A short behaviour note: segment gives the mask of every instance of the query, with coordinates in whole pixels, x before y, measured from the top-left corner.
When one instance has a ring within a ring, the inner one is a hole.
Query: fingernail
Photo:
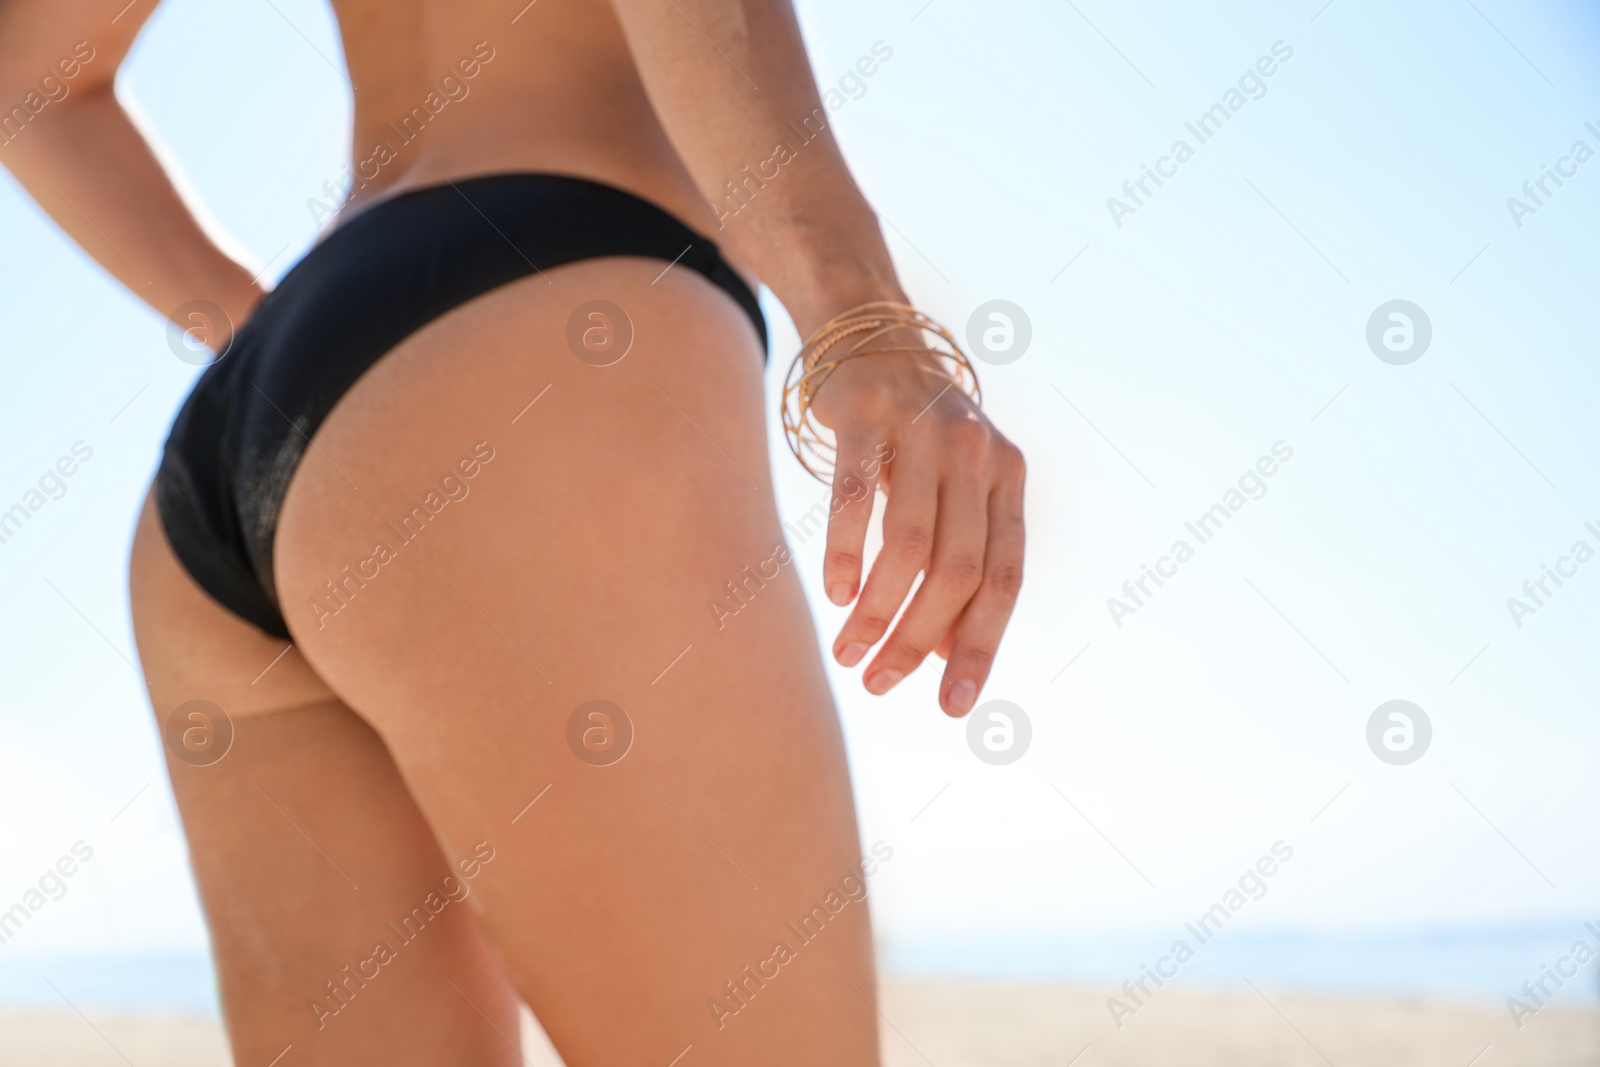
[[[971,709],[974,703],[977,691],[975,684],[969,680],[961,680],[952,687],[948,699],[948,704],[951,711],[958,715],[964,715]]]
[[[901,681],[904,676],[901,672],[890,669],[886,669],[875,672],[866,681],[867,690],[875,695],[883,695]]]
[[[854,667],[862,658],[868,649],[866,643],[852,642],[842,647],[837,654],[838,661],[845,667]]]
[[[841,582],[833,585],[829,590],[829,598],[835,604],[841,606],[849,604],[853,597],[853,588],[850,584]]]

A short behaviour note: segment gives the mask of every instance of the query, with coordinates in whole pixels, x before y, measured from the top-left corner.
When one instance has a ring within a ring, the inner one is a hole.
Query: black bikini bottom
[[[755,295],[710,241],[658,207],[623,191],[591,181],[547,174],[503,174],[468,179],[405,193],[375,205],[341,225],[297,263],[237,332],[226,353],[203,372],[172,427],[155,481],[156,505],[167,537],[184,568],[218,603],[270,634],[288,638],[273,579],[273,545],[281,506],[292,476],[318,427],[357,379],[403,339],[439,316],[501,285],[561,264],[607,256],[647,256],[695,270],[727,292],[749,316],[766,351],[766,327]]]

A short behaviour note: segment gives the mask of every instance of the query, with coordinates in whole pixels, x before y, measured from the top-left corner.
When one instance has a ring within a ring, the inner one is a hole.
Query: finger
[[[831,602],[842,607],[854,600],[860,584],[865,540],[873,509],[875,490],[882,464],[893,453],[886,440],[869,452],[857,441],[841,443],[835,467],[824,561],[824,587]]]
[[[990,495],[988,513],[988,535],[982,583],[956,625],[953,644],[940,689],[941,705],[948,715],[959,717],[971,710],[988,677],[1003,633],[1011,618],[1022,581],[1024,550],[1023,485],[1020,454],[1015,462],[1016,476],[1005,478]]]
[[[846,667],[854,667],[881,638],[900,609],[917,576],[927,564],[932,544],[937,505],[936,472],[926,452],[913,453],[902,444],[892,467],[887,472],[890,488],[883,523],[884,544],[874,562],[857,601],[834,643],[835,657]]]
[[[985,571],[985,547],[990,483],[987,470],[963,463],[948,475],[940,490],[933,552],[927,572],[906,611],[866,671],[866,683],[870,691],[884,691],[914,670],[956,623],[981,584]],[[887,684],[879,680],[879,675],[887,675]]]

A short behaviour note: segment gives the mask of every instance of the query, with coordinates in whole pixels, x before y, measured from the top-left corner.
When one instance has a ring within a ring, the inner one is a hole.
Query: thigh
[[[207,597],[173,558],[150,503],[138,523],[130,571],[135,632],[153,706],[163,731],[175,711],[192,737],[167,743],[168,764],[210,933],[234,1063],[265,1065],[288,1051],[284,1064],[517,1064],[517,999],[467,903],[474,882],[442,852],[378,735],[337,698],[294,651],[231,615]]]
[[[805,600],[784,549],[768,476],[759,351],[743,313],[698,274],[620,257],[574,264],[498,289],[436,321],[391,352],[339,402],[291,483],[276,541],[277,584],[291,630],[310,664],[383,736],[420,805],[452,855],[486,839],[496,850],[471,896],[516,985],[569,1065],[670,1062],[690,1047],[685,1064],[877,1063],[871,936],[845,751]],[[593,299],[620,307],[632,342],[621,361],[598,367],[574,354]]]

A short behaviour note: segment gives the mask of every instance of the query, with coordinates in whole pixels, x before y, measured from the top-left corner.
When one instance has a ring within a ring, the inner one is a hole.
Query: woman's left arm
[[[207,300],[219,306],[232,321],[219,326],[225,332],[243,321],[262,293],[246,268],[229,257],[207,234],[114,93],[115,75],[142,25],[157,5],[147,0],[0,0],[0,161],[53,220],[107,271],[165,318],[190,300]],[[204,338],[214,345],[226,338],[219,335]]]

